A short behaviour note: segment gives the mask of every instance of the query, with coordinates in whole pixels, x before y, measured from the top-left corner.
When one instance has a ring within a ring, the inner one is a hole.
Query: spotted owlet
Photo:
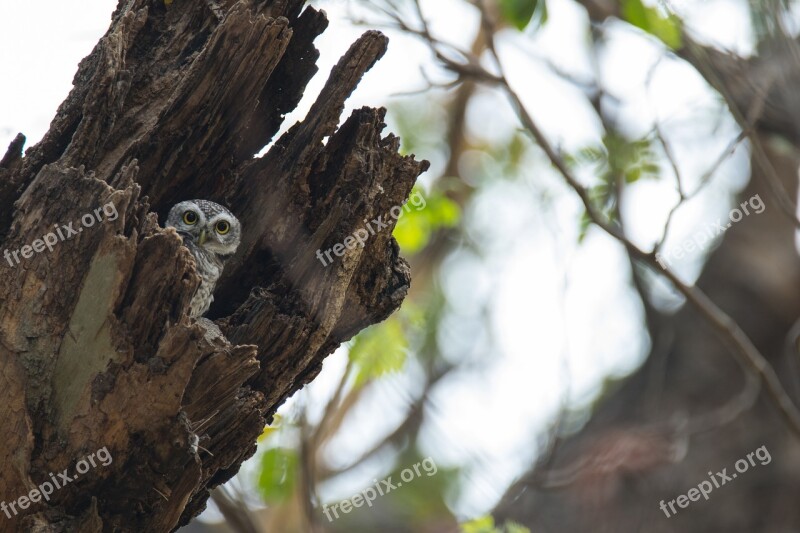
[[[241,239],[241,225],[238,219],[225,207],[207,200],[190,200],[181,202],[172,207],[167,218],[166,227],[173,227],[182,238],[184,245],[188,248],[195,259],[197,272],[201,278],[201,282],[190,304],[189,316],[197,318],[206,313],[213,301],[213,292],[216,284],[221,275],[225,263],[236,251]]]

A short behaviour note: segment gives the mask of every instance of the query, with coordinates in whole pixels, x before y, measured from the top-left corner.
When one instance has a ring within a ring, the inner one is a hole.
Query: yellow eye
[[[230,224],[225,221],[221,221],[216,224],[216,230],[220,235],[224,235],[228,233],[230,230]]]
[[[184,223],[188,224],[189,225],[193,225],[197,223],[198,219],[198,218],[197,214],[193,211],[189,210],[184,213],[183,218]]]

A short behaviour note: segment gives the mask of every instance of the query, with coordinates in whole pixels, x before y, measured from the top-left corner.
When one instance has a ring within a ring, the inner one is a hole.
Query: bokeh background
[[[318,379],[287,402],[259,441],[259,450],[188,531],[276,531],[523,531],[536,528],[490,517],[504,497],[514,502],[517,480],[552,453],[556,443],[582,431],[598,405],[645,362],[653,347],[644,304],[668,317],[687,303],[657,271],[634,263],[620,243],[588,222],[581,202],[527,132],[508,96],[496,85],[465,79],[446,67],[421,37],[397,26],[397,19],[420,22],[412,1],[317,0],[310,4],[327,12],[331,25],[318,41],[320,71],[309,86],[304,101],[284,123],[284,130],[305,115],[335,62],[365,29],[379,28],[391,37],[389,50],[348,101],[348,108],[382,105],[388,109],[387,130],[401,136],[403,151],[432,162],[415,189],[425,198],[425,208],[404,214],[394,234],[412,268],[412,289],[401,309],[386,321],[363,332],[328,358]],[[619,16],[592,22],[584,4],[573,0],[503,1],[485,4],[496,22],[491,43],[477,6],[468,0],[420,0],[422,14],[448,58],[472,54],[489,72],[498,72],[490,47],[494,46],[507,78],[540,128],[611,220],[623,221],[627,238],[647,251],[663,239],[664,250],[678,245],[727,214],[750,180],[750,143],[720,93],[674,50],[682,46],[682,31],[700,44],[743,57],[754,56],[779,19],[782,35],[796,36],[800,16],[794,3],[738,0],[623,1]],[[77,65],[106,31],[115,0],[84,0],[79,4],[52,0],[0,3],[0,145],[6,146],[19,131],[27,134],[29,147],[40,139],[69,89]],[[341,501],[427,457],[436,463],[436,474],[424,474],[375,502],[329,522],[319,507]],[[686,284],[695,283],[722,234],[669,266]]]

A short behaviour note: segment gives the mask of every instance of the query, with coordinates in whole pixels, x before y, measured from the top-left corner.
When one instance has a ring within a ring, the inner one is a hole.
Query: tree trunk
[[[2,259],[5,282],[0,288],[0,500],[16,503],[16,513],[0,514],[0,531],[171,531],[203,511],[211,489],[231,478],[255,449],[255,440],[280,404],[316,376],[325,357],[361,329],[385,318],[399,306],[409,287],[409,270],[390,234],[392,225],[324,267],[316,255],[402,202],[427,163],[398,155],[399,140],[392,136],[382,137],[384,110],[359,108],[337,129],[346,98],[387,47],[386,37],[367,31],[340,60],[306,119],[285,133],[263,157],[252,157],[275,136],[285,115],[295,108],[317,66],[313,41],[327,26],[325,15],[296,0],[186,1],[120,0],[107,34],[81,63],[72,90],[42,141],[22,155],[23,136],[17,137],[0,163],[0,244],[12,259]],[[243,224],[240,250],[226,267],[209,313],[226,337],[220,337],[185,313],[199,279],[178,235],[157,225],[174,202],[204,197],[227,205]],[[66,469],[69,477],[80,470],[80,459],[106,448],[113,462],[92,467],[41,501],[26,505],[18,500]],[[58,241],[45,248],[34,241],[56,232]]]

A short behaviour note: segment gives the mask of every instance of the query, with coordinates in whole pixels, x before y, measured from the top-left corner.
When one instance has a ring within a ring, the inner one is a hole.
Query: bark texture
[[[744,372],[735,361],[730,344],[718,336],[689,303],[672,316],[647,308],[647,324],[653,347],[644,366],[613,388],[598,404],[589,422],[579,432],[558,442],[553,454],[540,462],[510,488],[493,513],[501,520],[515,519],[537,532],[713,532],[736,533],[800,531],[800,511],[795,500],[800,489],[800,457],[797,434],[791,431],[765,392],[748,387]],[[728,229],[717,249],[713,251],[696,285],[738,323],[778,373],[796,406],[800,400],[798,350],[800,303],[800,263],[795,244],[795,222],[782,211],[775,192],[782,187],[789,202],[797,198],[800,132],[794,82],[800,75],[800,65],[790,51],[797,43],[785,42],[789,49],[773,49],[749,60],[698,45],[687,35],[685,47],[678,52],[726,97],[731,107],[754,123],[752,177],[739,202],[758,194],[767,206],[762,214],[750,215]],[[616,15],[616,2],[589,0],[582,2],[597,23]],[[678,505],[677,498],[711,478],[720,484],[705,498]],[[764,445],[772,460],[766,464],[753,455],[754,465],[746,457]],[[746,472],[737,472],[736,462],[747,460]],[[674,501],[668,517],[659,505]],[[726,468],[727,480],[717,474]]]
[[[296,0],[185,1],[120,0],[107,33],[80,65],[72,89],[42,141],[21,155],[25,137],[18,136],[0,162],[0,248],[14,252],[71,222],[76,234],[13,265],[3,259],[0,311],[0,500],[11,502],[65,469],[74,474],[76,461],[105,447],[114,459],[109,466],[98,466],[9,519],[0,513],[0,531],[170,531],[194,518],[204,508],[211,489],[229,479],[255,450],[255,440],[280,404],[318,374],[325,357],[359,330],[388,316],[402,302],[410,283],[409,270],[387,228],[325,268],[315,255],[405,200],[426,164],[398,154],[399,139],[382,135],[384,109],[359,108],[339,126],[345,100],[387,47],[385,36],[367,31],[342,57],[306,119],[290,128],[262,157],[254,157],[277,133],[286,114],[295,108],[317,67],[313,41],[328,25],[324,14]],[[226,337],[210,335],[205,324],[186,318],[187,306],[199,281],[192,259],[175,232],[158,226],[172,204],[189,198],[206,198],[228,205],[243,224],[243,243],[219,283],[210,313]],[[83,223],[98,210],[102,222]]]

